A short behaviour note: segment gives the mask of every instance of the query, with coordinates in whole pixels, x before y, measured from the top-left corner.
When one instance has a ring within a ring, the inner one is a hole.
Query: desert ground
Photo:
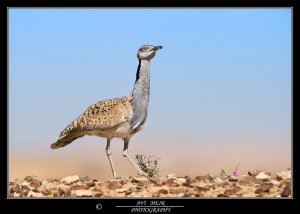
[[[291,177],[291,168],[272,175],[267,172],[257,170],[249,171],[247,175],[227,176],[216,176],[209,174],[192,178],[188,176],[182,177],[176,177],[174,173],[163,176],[151,177],[153,178],[139,176],[124,178],[113,179],[106,181],[101,181],[87,177],[80,177],[76,175],[69,176],[59,179],[50,179],[40,180],[36,177],[32,176],[27,176],[21,180],[9,181],[9,187],[8,198],[23,197],[55,197],[59,198],[64,197],[155,197],[278,197],[276,198],[285,197],[292,198]]]

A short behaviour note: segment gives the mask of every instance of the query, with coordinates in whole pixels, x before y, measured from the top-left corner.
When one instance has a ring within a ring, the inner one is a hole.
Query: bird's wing
[[[127,121],[131,110],[130,97],[120,97],[122,98],[105,99],[107,100],[100,101],[88,107],[83,114],[82,114],[61,132],[60,137],[63,137],[71,133],[78,132],[82,132],[96,130],[103,130],[111,128],[120,124]]]

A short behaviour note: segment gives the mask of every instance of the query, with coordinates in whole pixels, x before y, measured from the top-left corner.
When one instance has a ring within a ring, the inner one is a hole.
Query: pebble
[[[271,183],[277,186],[281,185],[280,184],[280,181],[278,181],[273,179],[272,178]]]
[[[49,181],[44,180],[43,182],[42,180],[42,184],[41,188],[44,189],[51,189],[49,190],[53,189],[56,189],[57,187],[58,186],[53,183],[47,182]]]
[[[223,193],[224,194],[218,194],[217,197],[228,197],[228,195],[227,195]]]
[[[118,181],[113,181],[109,182],[108,188],[113,190],[117,189],[120,189],[122,187],[122,183],[121,185]]]
[[[168,194],[168,190],[164,189],[160,189],[159,192],[162,194]]]
[[[260,187],[262,190],[262,192],[269,192],[269,190],[275,185],[271,183],[262,183],[260,186]]]
[[[67,185],[63,184],[60,184],[58,185],[59,189],[64,190],[62,191],[66,192],[71,189],[71,187]]]
[[[27,197],[43,197],[45,196],[41,193],[37,193],[32,191],[29,191],[27,195]]]
[[[30,185],[32,187],[37,187],[35,188],[40,187],[42,186],[42,182],[36,179],[32,179]]]
[[[160,196],[160,192],[153,192],[152,197],[159,197]]]
[[[92,187],[96,185],[95,181],[87,181],[86,184],[88,187]]]
[[[178,184],[181,185],[185,183],[186,181],[186,179],[184,178],[178,178],[174,181]]]
[[[215,183],[222,183],[224,181],[219,177],[217,177],[214,179]]]
[[[29,183],[25,181],[20,184],[23,186],[28,186],[29,184]]]
[[[254,177],[258,180],[270,180],[270,176],[264,172],[260,172],[259,174]]]
[[[169,194],[177,194],[185,192],[184,191],[184,189],[182,188],[170,188],[169,192],[171,193]]]
[[[287,171],[283,171],[281,172],[276,174],[276,178],[279,180],[284,180],[291,179],[291,170],[285,170]]]
[[[80,179],[78,175],[71,175],[73,176],[68,176],[61,179],[61,183],[70,184],[74,183],[75,182],[79,181],[79,179]]]
[[[93,194],[94,193],[90,190],[72,190],[71,192],[71,196],[84,197],[91,197]]]
[[[13,197],[20,197],[21,194],[14,192],[13,195]]]
[[[116,189],[116,192],[119,193],[123,193],[127,191],[127,188],[123,188],[121,189]]]
[[[238,177],[234,176],[229,176],[228,180],[231,182],[235,182],[239,180]]]
[[[47,189],[45,190],[44,191],[43,189],[42,194],[47,196],[50,195],[51,191]]]
[[[213,181],[214,180],[214,176],[210,173],[208,174],[204,177],[208,180]]]
[[[287,197],[291,196],[291,191],[290,186],[286,186],[282,192],[281,195],[281,197]]]

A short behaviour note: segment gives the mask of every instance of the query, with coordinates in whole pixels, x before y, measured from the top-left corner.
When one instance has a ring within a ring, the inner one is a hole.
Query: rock
[[[269,192],[269,190],[275,185],[271,183],[262,183],[260,186],[260,187],[262,190],[262,192]]]
[[[170,188],[170,191],[168,191],[172,194],[175,194],[184,193],[184,189],[181,187],[179,188]]]
[[[195,188],[197,192],[204,192],[209,191],[209,188],[203,187],[198,186],[198,187]]]
[[[64,183],[68,185],[73,183],[79,181],[79,179],[80,179],[78,175],[71,175],[73,176],[68,176],[61,179],[61,183]]]
[[[233,195],[237,193],[242,190],[242,188],[238,186],[235,186],[229,189],[226,189],[224,192],[225,195]]]
[[[122,187],[122,183],[121,185],[118,181],[113,181],[109,182],[108,188],[113,190],[117,189],[120,189]]]
[[[287,197],[291,196],[291,191],[290,186],[286,186],[282,192],[281,195],[281,197]]]
[[[23,186],[28,186],[29,184],[29,183],[25,181],[20,184]]]
[[[65,192],[66,192],[71,189],[71,187],[67,185],[63,184],[59,184],[57,187]]]
[[[230,197],[228,195],[224,194],[218,194],[217,197]]]
[[[219,177],[217,177],[214,179],[215,183],[222,183],[224,181]]]
[[[42,186],[42,182],[41,181],[36,179],[32,179],[30,185],[32,187],[33,187],[37,188]]]
[[[47,196],[51,194],[50,190],[46,190],[48,189],[44,190],[43,189],[42,194]]]
[[[71,195],[71,190],[69,189],[65,191],[65,195],[63,196],[67,197],[70,197]]]
[[[19,194],[15,192],[13,193],[13,197],[20,197],[20,194]]]
[[[273,184],[277,186],[281,185],[280,184],[280,182],[276,180],[272,179],[271,182]]]
[[[184,196],[182,197],[191,197],[193,194],[189,192],[184,193]]]
[[[238,184],[244,186],[251,186],[255,184],[255,178],[250,176],[244,176],[246,177],[242,177],[239,181]]]
[[[148,185],[144,185],[139,183],[136,187],[137,190],[141,190],[146,188],[147,186]]]
[[[262,180],[266,181],[270,180],[270,176],[264,172],[260,172],[259,174],[254,177],[258,180]]]
[[[91,197],[93,194],[94,193],[90,190],[72,190],[71,192],[71,196],[84,197]]]
[[[281,180],[280,183],[279,188],[282,188],[288,185],[290,185],[291,181],[290,183],[290,180]]]
[[[81,183],[76,184],[78,183],[71,185],[70,188],[72,190],[86,190],[90,188],[86,185]]]
[[[232,175],[228,177],[228,180],[231,182],[235,182],[239,180],[236,176],[232,176]]]
[[[177,197],[184,197],[185,195],[185,193],[181,193],[177,194]]]
[[[206,187],[209,185],[207,183],[200,181],[202,182],[198,182],[194,185],[192,186],[197,187]]]
[[[21,186],[21,195],[23,196],[27,196],[29,192],[30,191],[31,191],[29,187],[27,186]]]
[[[44,189],[49,189],[49,190],[53,189],[57,189],[57,186],[53,183],[47,182],[49,181],[44,180],[43,182],[42,180],[42,184],[41,188]]]
[[[188,187],[192,182],[192,181],[191,177],[187,176],[185,176],[186,182],[181,185],[183,186],[187,186]]]
[[[197,176],[194,178],[198,181],[205,181],[205,179],[206,181],[205,176]]]
[[[29,191],[27,195],[27,197],[43,197],[45,196],[41,193],[36,193],[32,191]]]
[[[101,190],[100,192],[96,192],[94,193],[94,197],[100,197],[104,194],[103,193]]]
[[[149,181],[148,178],[142,177],[134,177],[132,181],[134,183],[139,183],[143,184],[148,182]]]
[[[21,186],[15,186],[14,188],[13,186],[11,190],[16,193],[21,194],[22,192],[21,188],[19,187]]]
[[[116,189],[115,191],[118,193],[123,193],[127,191],[127,188],[126,187],[121,189]]]
[[[210,181],[213,181],[214,180],[214,176],[210,173],[206,175],[205,178],[206,179]]]
[[[257,176],[260,172],[263,172],[260,170],[253,170],[255,171],[250,171],[252,172],[248,171],[248,175],[253,177]]]
[[[88,187],[92,187],[96,185],[97,184],[93,181],[87,181],[86,184]]]
[[[168,179],[167,181],[162,182],[162,185],[160,183],[156,183],[158,184],[154,186],[162,186],[165,185],[169,187],[178,187],[181,185],[175,181],[178,179],[170,178],[172,179]]]
[[[23,179],[26,181],[30,182],[34,179],[33,176],[27,176]]]
[[[164,189],[160,189],[159,192],[159,193],[164,194],[168,194],[168,190]]]
[[[55,197],[61,197],[65,196],[65,191],[60,188],[59,188],[57,192],[55,193]]]
[[[184,178],[178,178],[174,181],[178,184],[181,185],[185,183],[186,183],[186,179]]]
[[[152,195],[152,197],[159,197],[160,196],[160,192],[153,192]]]
[[[287,171],[283,171],[281,172],[276,174],[276,178],[279,180],[286,180],[291,179],[291,170],[285,170]]]

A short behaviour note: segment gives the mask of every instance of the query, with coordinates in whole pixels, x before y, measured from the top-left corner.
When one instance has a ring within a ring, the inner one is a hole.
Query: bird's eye
[[[143,48],[140,50],[145,51],[147,50],[147,48]]]

